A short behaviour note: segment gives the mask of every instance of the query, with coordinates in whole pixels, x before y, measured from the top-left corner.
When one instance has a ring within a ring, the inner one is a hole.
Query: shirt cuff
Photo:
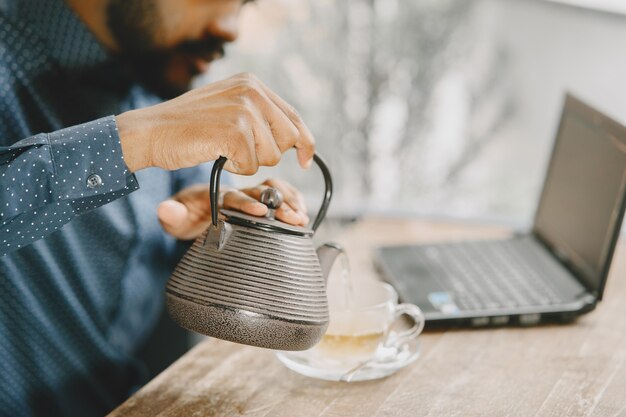
[[[113,115],[93,121],[56,131],[48,134],[48,138],[54,169],[53,187],[58,198],[64,200],[77,200],[110,193],[121,194],[127,194],[139,188],[135,175],[129,171],[124,161],[117,126]]]

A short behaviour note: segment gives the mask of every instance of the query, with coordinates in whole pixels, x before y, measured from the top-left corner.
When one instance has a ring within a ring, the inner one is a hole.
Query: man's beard
[[[149,90],[165,100],[173,98],[189,90],[192,78],[200,72],[193,63],[197,60],[210,61],[218,58],[224,55],[224,40],[210,36],[201,40],[187,41],[168,49],[159,48],[154,44],[160,29],[161,23],[155,0],[110,0],[107,9],[107,20],[108,26],[119,47],[120,56],[125,61],[129,63],[138,81]]]

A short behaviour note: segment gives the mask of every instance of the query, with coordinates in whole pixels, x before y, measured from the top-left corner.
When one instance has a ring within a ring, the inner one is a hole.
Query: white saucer
[[[282,351],[277,353],[278,359],[288,368],[302,375],[325,380],[351,382],[372,380],[386,377],[405,367],[413,362],[419,357],[420,347],[417,337],[398,348],[379,348],[375,358],[355,366],[347,367],[325,366],[313,360],[309,351],[291,352]]]

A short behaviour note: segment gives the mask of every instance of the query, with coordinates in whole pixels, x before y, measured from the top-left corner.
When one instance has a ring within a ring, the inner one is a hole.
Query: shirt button
[[[87,186],[92,189],[96,188],[102,185],[104,183],[103,182],[100,176],[96,174],[91,174],[87,179]]]

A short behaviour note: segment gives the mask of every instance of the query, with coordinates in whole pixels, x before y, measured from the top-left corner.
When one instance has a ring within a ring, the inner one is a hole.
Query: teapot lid
[[[288,224],[272,217],[259,217],[232,210],[223,209],[219,211],[224,215],[225,215],[229,223],[253,228],[270,232],[286,233],[287,234],[303,236],[313,236],[314,232],[312,229]]]

